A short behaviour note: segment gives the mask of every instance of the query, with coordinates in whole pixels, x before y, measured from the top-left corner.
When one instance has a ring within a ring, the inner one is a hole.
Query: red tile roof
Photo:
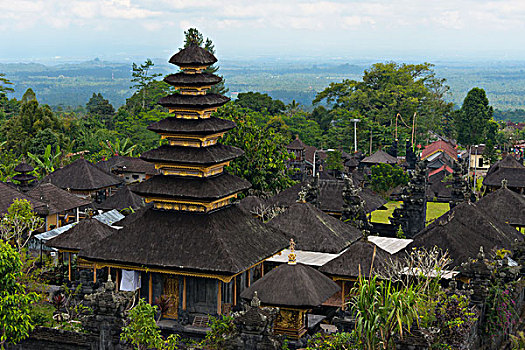
[[[448,171],[451,175],[453,173],[453,169],[446,165],[444,165],[439,168],[434,170],[429,173],[429,177],[434,175],[444,170]]]
[[[421,159],[425,159],[437,152],[441,151],[447,154],[455,160],[457,159],[457,152],[455,148],[449,143],[442,140],[440,140],[426,146],[421,155]]]

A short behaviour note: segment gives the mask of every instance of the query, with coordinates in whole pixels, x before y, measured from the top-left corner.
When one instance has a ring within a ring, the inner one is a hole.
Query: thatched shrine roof
[[[242,150],[238,148],[221,144],[216,144],[216,145],[205,147],[194,147],[176,146],[164,145],[152,150],[144,152],[141,156],[142,159],[152,162],[164,163],[165,162],[170,163],[210,165],[224,162],[232,160],[244,154]]]
[[[327,276],[313,268],[299,263],[294,265],[284,264],[279,266],[266,274],[241,293],[241,298],[251,300],[255,292],[263,305],[286,307],[303,308],[307,309],[319,306],[340,290],[339,286]]]
[[[102,189],[118,185],[122,183],[122,180],[116,176],[103,170],[90,162],[81,158],[51,173],[44,178],[42,182],[49,182],[60,188],[68,190],[91,191]]]
[[[343,180],[319,180],[320,196],[320,209],[326,212],[335,213],[341,213],[344,203],[342,195],[345,185]],[[306,186],[307,182],[302,182],[282,191],[276,195],[268,199],[268,204],[284,207],[288,207],[297,202],[298,194],[302,188]],[[364,188],[359,192],[359,196],[364,202],[365,211],[369,213],[382,207],[382,206],[388,202],[382,197],[370,189]]]
[[[138,157],[122,156],[113,156],[107,160],[98,162],[96,165],[101,168],[107,172],[116,172],[143,173],[149,175],[153,175],[159,172],[155,169],[155,165],[149,162],[145,161]]]
[[[296,138],[290,143],[285,147],[289,150],[303,150],[307,147],[306,146],[302,140],[301,141],[297,135]]]
[[[12,177],[12,180],[21,181],[19,182],[27,181],[31,181],[36,179],[36,176],[30,174],[24,173],[19,173],[21,174],[17,174]]]
[[[286,248],[288,240],[280,233],[244,212],[235,205],[207,213],[200,213],[176,211],[167,211],[150,208],[122,229],[93,246],[80,252],[80,255],[92,260],[178,270],[206,271],[229,275],[239,273]]]
[[[13,203],[15,199],[26,200],[30,202],[33,209],[36,213],[42,215],[46,215],[48,211],[47,205],[44,203],[27,195],[4,183],[0,181],[0,214],[7,213],[8,209]]]
[[[192,87],[196,87],[214,85],[221,82],[222,78],[216,75],[209,73],[205,72],[198,74],[191,74],[180,72],[179,73],[167,75],[163,80],[167,83],[173,86]]]
[[[506,249],[511,250],[512,243],[516,240],[523,240],[523,235],[511,226],[503,222],[488,215],[483,211],[478,208],[476,204],[466,202],[458,205],[434,221],[414,237],[414,241],[407,247],[407,251],[414,247],[423,247],[430,249],[436,246],[440,248],[444,251],[448,250],[451,258],[453,259],[452,266],[459,266],[462,262],[467,262],[469,257],[472,258],[476,256],[483,245],[485,252],[495,249]]]
[[[204,95],[190,95],[176,94],[170,95],[160,98],[158,103],[164,107],[169,108],[210,108],[219,107],[231,100],[229,98],[222,95],[212,93],[208,93]]]
[[[368,164],[370,165],[383,163],[390,164],[396,164],[398,159],[385,152],[381,150],[380,150],[362,160],[361,159],[361,163]]]
[[[293,238],[297,245],[297,250],[322,252],[327,253],[339,253],[353,242],[362,237],[362,232],[353,226],[345,223],[327,214],[308,203],[295,203],[289,207],[286,211],[280,214],[266,224],[284,232],[287,237]]]
[[[487,214],[495,218],[514,226],[525,226],[525,196],[512,191],[505,187],[503,187],[481,198],[476,204],[478,208]]]
[[[41,183],[26,193],[30,196],[47,204],[48,214],[54,214],[77,208],[91,204],[92,201],[81,198],[62,189],[50,183]]]
[[[169,175],[157,175],[133,186],[132,191],[140,195],[149,197],[153,196],[187,198],[209,200],[215,200],[247,189],[252,186],[248,181],[233,175],[223,172],[222,174],[215,176],[200,178],[196,177]]]
[[[239,202],[239,207],[243,210],[249,213],[253,213],[251,212],[257,209],[257,208],[266,206],[266,204],[264,200],[259,197],[253,196],[248,196],[244,198]]]
[[[514,187],[521,188],[525,187],[525,166],[519,162],[511,155],[507,155],[506,157],[492,165],[487,172],[487,174],[483,181],[484,186],[500,187],[503,179],[507,180],[507,185],[510,187]]]
[[[18,164],[14,169],[15,172],[24,173],[28,173],[34,171],[34,168],[30,165],[28,163],[22,162]]]
[[[227,131],[233,129],[236,125],[234,122],[227,120],[214,117],[203,119],[188,119],[169,117],[154,123],[147,127],[151,131],[162,133],[191,134],[194,135],[208,135]]]
[[[366,278],[370,275],[371,268],[372,266],[372,274],[380,274],[390,262],[392,260],[397,259],[384,250],[378,247],[374,244],[363,239],[359,240],[360,241],[355,242],[344,252],[338,257],[328,262],[319,269],[320,272],[333,276],[352,278],[356,278],[360,275]],[[374,255],[374,248],[375,250],[375,258]]]
[[[213,64],[218,61],[215,56],[208,51],[195,44],[190,44],[189,46],[181,50],[175,54],[170,58],[169,63],[171,63],[180,66],[208,66]]]
[[[54,238],[53,238],[46,242],[46,245],[55,248],[64,250],[79,251],[99,242],[103,239],[117,232],[117,230],[93,218],[89,218],[80,221],[70,229]]]
[[[127,208],[131,208],[134,210],[141,209],[139,208],[146,206],[142,197],[134,193],[130,190],[129,186],[123,186],[116,191],[113,195],[107,198],[101,203],[96,205],[97,209],[108,210],[114,209],[121,210]]]

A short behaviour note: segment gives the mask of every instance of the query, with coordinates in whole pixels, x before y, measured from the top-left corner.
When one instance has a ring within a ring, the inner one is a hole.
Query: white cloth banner
[[[121,279],[120,288],[121,291],[135,291],[141,287],[141,277],[139,272],[130,270],[124,270],[124,269],[120,271],[122,271],[122,275]]]

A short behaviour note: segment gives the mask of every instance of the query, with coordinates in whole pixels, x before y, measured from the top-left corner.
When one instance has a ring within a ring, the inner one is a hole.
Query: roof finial
[[[290,253],[288,256],[289,259],[288,262],[289,265],[294,265],[298,262],[296,261],[295,246],[296,244],[293,239],[294,238],[290,239]]]
[[[507,188],[508,180],[504,178],[503,180],[502,178],[501,184],[502,188]]]

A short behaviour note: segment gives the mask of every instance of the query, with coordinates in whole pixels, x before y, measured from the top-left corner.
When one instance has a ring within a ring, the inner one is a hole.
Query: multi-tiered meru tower
[[[155,164],[156,168],[160,170],[161,174],[137,186],[134,191],[145,197],[147,202],[153,202],[156,208],[189,211],[207,212],[227,205],[241,191],[249,188],[250,184],[244,180],[224,172],[224,168],[232,160],[244,154],[240,149],[218,143],[218,139],[227,131],[235,127],[233,122],[212,117],[217,108],[228,102],[228,98],[221,95],[207,92],[210,87],[220,82],[222,78],[203,71],[217,61],[213,55],[193,43],[185,49],[174,55],[169,62],[178,65],[182,71],[168,76],[163,80],[177,89],[178,93],[161,98],[159,104],[167,108],[173,116],[151,125],[149,129],[159,134],[168,144],[144,153],[141,158]]]
[[[178,93],[163,98],[158,102],[169,110],[170,116],[151,125],[149,129],[161,135],[167,143],[143,154],[142,159],[154,163],[160,173],[132,188],[154,207],[135,213],[118,232],[81,252],[80,256],[97,266],[139,271],[143,274],[141,294],[151,302],[158,296],[167,296],[173,301],[172,306],[165,316],[176,318],[182,313],[197,314],[219,314],[238,303],[238,296],[253,280],[262,274],[262,262],[287,247],[287,239],[279,232],[263,224],[230,202],[242,191],[250,187],[250,183],[223,170],[232,160],[242,155],[242,150],[221,144],[218,140],[229,130],[236,126],[233,122],[213,117],[212,113],[230,100],[224,96],[208,92],[209,88],[221,81],[220,77],[203,71],[217,60],[211,53],[196,45],[190,45],[170,58],[170,62],[179,66],[182,72],[166,76],[165,81],[177,89]]]

